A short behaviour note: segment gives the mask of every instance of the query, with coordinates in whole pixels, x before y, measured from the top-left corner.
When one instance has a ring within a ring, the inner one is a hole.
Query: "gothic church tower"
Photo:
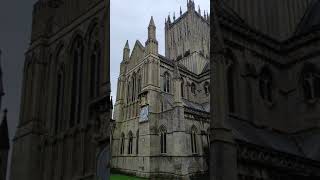
[[[19,124],[13,142],[13,151],[11,169],[11,180],[64,180],[79,179],[94,180],[99,177],[98,171],[101,161],[107,163],[108,159],[100,159],[100,153],[109,151],[110,128],[109,126],[111,105],[110,101],[109,56],[109,29],[108,22],[110,9],[108,0],[39,0],[34,4],[31,38],[30,46],[25,55],[25,61],[23,73],[23,81]]]
[[[204,80],[208,85],[208,76],[204,75],[200,80],[196,78],[197,74],[201,74],[209,62],[209,17],[207,13],[202,14],[200,9],[196,12],[194,1],[188,1],[188,10],[184,13],[180,12],[179,18],[169,16],[165,21],[165,56],[159,54],[158,46],[157,31],[153,17],[149,20],[147,39],[144,46],[137,40],[131,50],[127,41],[124,47],[118,82],[117,99],[115,106],[114,117],[116,124],[113,136],[112,147],[112,168],[117,171],[147,178],[160,177],[164,179],[173,179],[187,178],[193,174],[203,172],[206,167],[203,157],[202,147],[208,146],[206,133],[209,125],[207,118],[196,120],[188,107],[192,104],[200,101],[208,104],[208,93],[198,93],[194,84]],[[192,136],[191,144],[189,141]]]

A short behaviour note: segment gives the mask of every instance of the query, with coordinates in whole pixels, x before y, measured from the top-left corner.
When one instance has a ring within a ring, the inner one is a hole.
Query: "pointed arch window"
[[[55,130],[56,134],[59,130],[61,130],[63,125],[62,124],[63,120],[62,119],[63,101],[64,97],[64,74],[62,70],[59,70],[57,77],[56,101],[56,105],[55,122]]]
[[[82,111],[81,112],[82,99],[81,94],[82,96],[82,87],[83,57],[83,44],[82,39],[81,37],[77,37],[74,41],[72,45],[71,53],[72,61],[72,79],[71,100],[71,109],[70,114],[71,112],[69,126],[72,127],[76,124],[80,123],[80,119],[81,117],[80,115]]]
[[[136,154],[140,153],[139,152],[139,130],[137,130],[136,139]]]
[[[181,97],[184,97],[184,81],[181,77]]]
[[[170,74],[167,72],[164,73],[163,82],[163,88],[164,92],[170,93],[170,80],[171,82]]]
[[[63,109],[64,97],[64,71],[63,66],[60,62],[64,61],[63,60],[63,47],[64,46],[60,47],[56,57],[56,62],[60,63],[59,64],[57,68],[56,83],[56,94],[55,121],[54,129],[55,133],[56,133],[61,130],[62,130],[63,126],[62,113]]]
[[[136,74],[133,74],[132,79],[131,83],[132,81],[132,89],[131,92],[132,90],[131,99],[133,102],[136,98]]]
[[[120,144],[121,142],[120,147],[120,154],[124,154],[124,150],[125,136],[123,132],[121,135],[121,139],[120,142],[121,140]]]
[[[129,103],[131,99],[130,96],[131,83],[132,82],[128,81],[127,90],[127,103]]]
[[[167,153],[167,131],[165,127],[163,126],[161,126],[160,131],[160,152],[163,154]]]
[[[99,95],[100,77],[101,57],[101,53],[100,46],[98,42],[97,41],[94,45],[94,46],[92,49],[90,60],[90,97],[93,98],[98,96]]]
[[[140,73],[139,73],[137,82],[138,94],[140,94],[142,89],[142,78]]]
[[[131,131],[130,130],[128,137],[129,137],[128,146],[128,154],[132,154],[133,140],[133,136]]]
[[[193,126],[191,129],[191,149],[193,154],[194,154],[198,153],[197,148],[197,136],[196,138],[197,134],[197,130],[196,127]]]
[[[265,67],[266,68],[263,68],[260,74],[259,83],[260,95],[262,99],[266,101],[271,103],[273,101],[272,92],[272,75],[269,69]]]

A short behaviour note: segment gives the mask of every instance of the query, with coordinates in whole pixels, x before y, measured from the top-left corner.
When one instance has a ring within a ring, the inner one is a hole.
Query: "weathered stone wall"
[[[26,54],[19,126],[14,140],[11,173],[11,179],[39,180],[44,179],[52,180],[61,179],[71,179],[75,177],[90,179],[95,179],[96,174],[96,155],[101,150],[99,146],[103,139],[104,148],[106,146],[109,135],[110,107],[109,101],[110,93],[109,64],[109,48],[105,42],[109,42],[107,20],[109,12],[106,1],[60,1],[57,5],[49,1],[39,1],[34,5],[32,36],[31,44]],[[74,81],[74,63],[83,70],[77,75],[81,82],[77,86],[77,94],[72,93],[72,85]],[[99,67],[95,68],[99,75],[93,75],[92,68],[94,47],[98,47],[95,58],[100,60]],[[79,61],[75,62],[74,49],[76,44],[82,47]],[[76,111],[71,109],[73,96],[77,96],[77,114],[73,119],[71,114]],[[91,82],[93,77],[98,78],[97,83],[93,86]],[[58,101],[58,92],[63,95],[63,101]],[[59,74],[61,74],[63,81],[58,80]],[[91,92],[94,88],[95,94],[91,97]],[[59,87],[57,82],[62,82]],[[51,25],[47,23],[48,18]],[[99,109],[104,112],[97,111]]]

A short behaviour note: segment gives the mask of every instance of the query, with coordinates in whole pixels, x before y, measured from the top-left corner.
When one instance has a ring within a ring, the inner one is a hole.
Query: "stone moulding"
[[[312,172],[320,172],[320,163],[316,161],[295,155],[277,151],[272,149],[255,145],[238,140],[237,143],[237,148],[238,150],[237,155],[238,161],[243,162],[251,162],[266,165],[273,168],[281,169],[290,171],[295,172],[300,172],[307,175],[312,174]]]

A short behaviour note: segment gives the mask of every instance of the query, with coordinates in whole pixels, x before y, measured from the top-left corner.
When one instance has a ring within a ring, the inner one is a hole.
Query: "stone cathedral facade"
[[[206,149],[217,139],[226,140],[225,153],[229,157],[221,157],[221,170],[227,180],[242,180],[257,179],[261,180],[304,179],[309,180],[320,179],[320,147],[318,142],[320,138],[319,114],[320,70],[319,64],[320,0],[225,0],[220,4],[217,14],[222,33],[218,38],[222,38],[226,47],[220,52],[215,52],[217,34],[209,41],[210,24],[214,25],[212,15],[201,15],[192,0],[188,0],[188,11],[177,17],[168,17],[165,24],[165,56],[159,54],[155,27],[152,18],[148,28],[148,39],[144,46],[138,40],[130,53],[129,44],[125,44],[118,82],[118,89],[114,115],[116,122],[112,145],[112,168],[117,171],[144,177],[166,179],[188,179],[208,171],[208,163],[206,159]],[[230,137],[223,134],[209,130],[210,118],[210,108],[214,111],[215,107],[209,105],[213,95],[210,90],[222,85],[226,87],[226,92],[219,92],[215,98],[225,98],[218,95],[226,94],[228,112],[225,125],[231,133]],[[208,64],[221,52],[226,59],[225,69],[213,71]],[[226,81],[210,86],[210,73],[225,73]],[[210,163],[220,161],[211,159]],[[218,171],[220,166],[216,164]]]
[[[194,2],[189,2],[187,11],[182,14],[182,10],[179,17],[167,17],[165,25],[165,56],[158,54],[158,43],[156,33],[156,28],[152,17],[148,27],[148,39],[144,46],[137,40],[131,52],[128,41],[124,47],[118,82],[117,97],[114,109],[114,117],[116,124],[113,137],[112,156],[112,168],[117,171],[151,178],[156,176],[165,179],[173,177],[187,177],[198,174],[203,174],[208,168],[204,157],[208,148],[209,110],[209,71],[210,30],[209,17],[208,13],[202,14],[196,9]]]
[[[109,57],[109,2],[105,0],[39,0],[34,4],[31,39],[30,46],[25,55],[25,60],[23,72],[23,81],[20,114],[20,119],[13,142],[11,173],[10,180],[16,180],[93,180],[97,179],[97,161],[100,151],[109,146],[109,142],[110,100]]]

